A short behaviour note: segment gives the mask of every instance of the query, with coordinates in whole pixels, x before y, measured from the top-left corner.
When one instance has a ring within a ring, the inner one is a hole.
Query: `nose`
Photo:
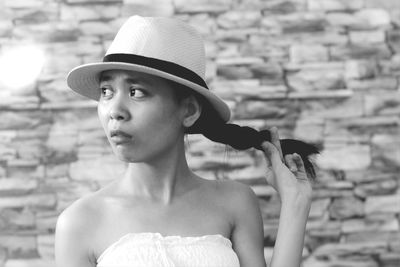
[[[119,121],[125,121],[130,119],[130,114],[125,102],[123,98],[125,97],[121,94],[117,94],[113,99],[110,107],[109,114],[111,119]]]

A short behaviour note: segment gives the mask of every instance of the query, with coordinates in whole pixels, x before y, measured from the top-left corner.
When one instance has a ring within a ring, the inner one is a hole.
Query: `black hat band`
[[[115,54],[111,54],[107,55],[103,58],[103,62],[119,62],[130,63],[144,66],[159,70],[192,82],[207,89],[208,89],[207,85],[203,79],[198,75],[194,72],[187,68],[175,63],[158,59],[132,54],[117,53]]]

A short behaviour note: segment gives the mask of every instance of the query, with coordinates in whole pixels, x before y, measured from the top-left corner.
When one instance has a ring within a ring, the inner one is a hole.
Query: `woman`
[[[267,182],[278,191],[282,203],[277,238],[270,266],[300,266],[305,227],[311,203],[311,183],[307,176],[316,174],[306,156],[319,152],[315,147],[296,140],[280,140],[276,127],[259,132],[253,129],[226,123],[230,118],[229,108],[223,101],[209,90],[204,80],[205,66],[204,46],[200,35],[192,27],[172,18],[154,18],[133,16],[121,27],[102,62],[83,65],[72,70],[68,76],[68,85],[75,91],[98,102],[98,115],[114,153],[120,160],[130,163],[125,173],[100,190],[76,201],[63,211],[58,219],[56,229],[55,254],[57,267],[78,266],[82,267],[97,266],[119,267],[126,266],[247,266],[252,267],[265,266],[263,251],[263,223],[256,196],[249,186],[233,181],[213,181],[202,178],[191,171],[185,158],[184,135],[190,133],[201,133],[212,140],[230,145],[237,149],[257,148],[264,151],[268,166],[266,173]]]

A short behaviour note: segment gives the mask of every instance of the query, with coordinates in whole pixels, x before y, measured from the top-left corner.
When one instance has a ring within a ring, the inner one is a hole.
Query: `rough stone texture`
[[[116,32],[129,15],[136,14],[147,16],[175,16],[196,28],[203,35],[207,57],[206,80],[212,91],[225,100],[232,111],[232,122],[260,129],[278,126],[281,138],[294,138],[320,145],[323,151],[313,159],[317,169],[317,179],[314,184],[313,201],[306,231],[303,267],[398,267],[400,259],[399,210],[400,122],[400,1],[396,0],[240,0],[67,0],[61,1],[39,0],[0,0],[0,56],[9,47],[34,42],[45,52],[46,58],[42,72],[35,83],[25,87],[16,88],[0,83],[0,266],[11,267],[54,267],[54,232],[58,215],[74,201],[106,185],[124,170],[126,165],[115,157],[97,117],[97,101],[88,100],[70,90],[65,83],[66,73],[79,64],[101,61]],[[229,179],[248,184],[258,196],[264,223],[264,251],[266,262],[270,261],[277,232],[280,206],[278,193],[265,181],[265,161],[261,152],[252,150],[236,152],[228,146],[212,142],[201,135],[189,135],[186,147],[189,166],[199,175],[209,180]]]
[[[344,1],[340,0],[307,0],[308,4],[308,8],[311,10],[324,10],[328,11],[345,10],[355,10],[359,9],[363,7],[363,0]]]

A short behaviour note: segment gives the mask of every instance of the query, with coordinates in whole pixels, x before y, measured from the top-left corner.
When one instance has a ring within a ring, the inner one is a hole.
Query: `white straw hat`
[[[201,35],[192,27],[177,19],[160,17],[150,17],[132,16],[121,27],[110,46],[102,62],[85,64],[72,69],[67,76],[67,85],[76,92],[91,99],[98,101],[100,96],[99,83],[99,76],[102,71],[116,69],[138,71],[168,79],[184,85],[205,97],[226,123],[230,118],[230,110],[227,104],[215,94],[209,90],[205,81],[205,53],[204,44]]]

